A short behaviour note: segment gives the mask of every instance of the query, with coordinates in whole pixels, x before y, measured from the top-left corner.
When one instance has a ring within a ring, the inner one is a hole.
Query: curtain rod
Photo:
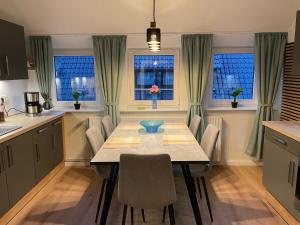
[[[210,33],[215,34],[253,34],[259,32],[267,32],[265,31],[214,31],[216,32],[211,31],[205,32],[196,31],[192,32],[162,32],[162,35],[173,35],[192,34],[206,34]],[[88,36],[97,35],[145,35],[145,33],[70,33],[66,34],[60,33],[55,33],[49,34],[51,33],[46,34],[42,33],[44,34],[32,33],[34,34],[27,34],[30,35],[35,36],[40,35],[59,36],[77,36],[90,35]],[[280,32],[287,32],[285,31],[277,31]]]

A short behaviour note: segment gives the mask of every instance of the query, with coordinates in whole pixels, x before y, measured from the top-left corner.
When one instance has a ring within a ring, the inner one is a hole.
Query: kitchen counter
[[[263,125],[282,134],[299,142],[300,142],[300,121],[263,121]]]
[[[40,116],[32,117],[27,116],[24,114],[19,114],[6,118],[6,121],[0,123],[0,126],[21,126],[22,128],[16,130],[4,135],[0,136],[0,143],[2,143],[18,136],[45,124],[61,117],[64,115],[64,112],[48,111],[50,112],[43,112]]]

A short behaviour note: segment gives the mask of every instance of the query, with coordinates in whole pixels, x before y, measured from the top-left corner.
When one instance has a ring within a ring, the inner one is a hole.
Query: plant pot
[[[81,104],[79,103],[75,103],[74,106],[75,110],[80,110],[80,108]]]
[[[238,102],[231,102],[232,106],[232,108],[237,108],[238,106]]]

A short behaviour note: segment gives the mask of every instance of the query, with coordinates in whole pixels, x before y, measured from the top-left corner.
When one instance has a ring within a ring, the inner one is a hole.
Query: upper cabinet
[[[24,27],[5,21],[0,19],[0,80],[11,80],[24,79],[28,79],[28,74],[27,65],[25,44],[24,31]]]

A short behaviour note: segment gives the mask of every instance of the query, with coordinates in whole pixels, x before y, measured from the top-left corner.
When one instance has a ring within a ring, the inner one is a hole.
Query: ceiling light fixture
[[[161,35],[160,29],[156,27],[155,12],[156,7],[155,6],[155,0],[153,0],[153,20],[150,24],[150,28],[147,29],[147,39],[148,47],[150,51],[160,51]]]

